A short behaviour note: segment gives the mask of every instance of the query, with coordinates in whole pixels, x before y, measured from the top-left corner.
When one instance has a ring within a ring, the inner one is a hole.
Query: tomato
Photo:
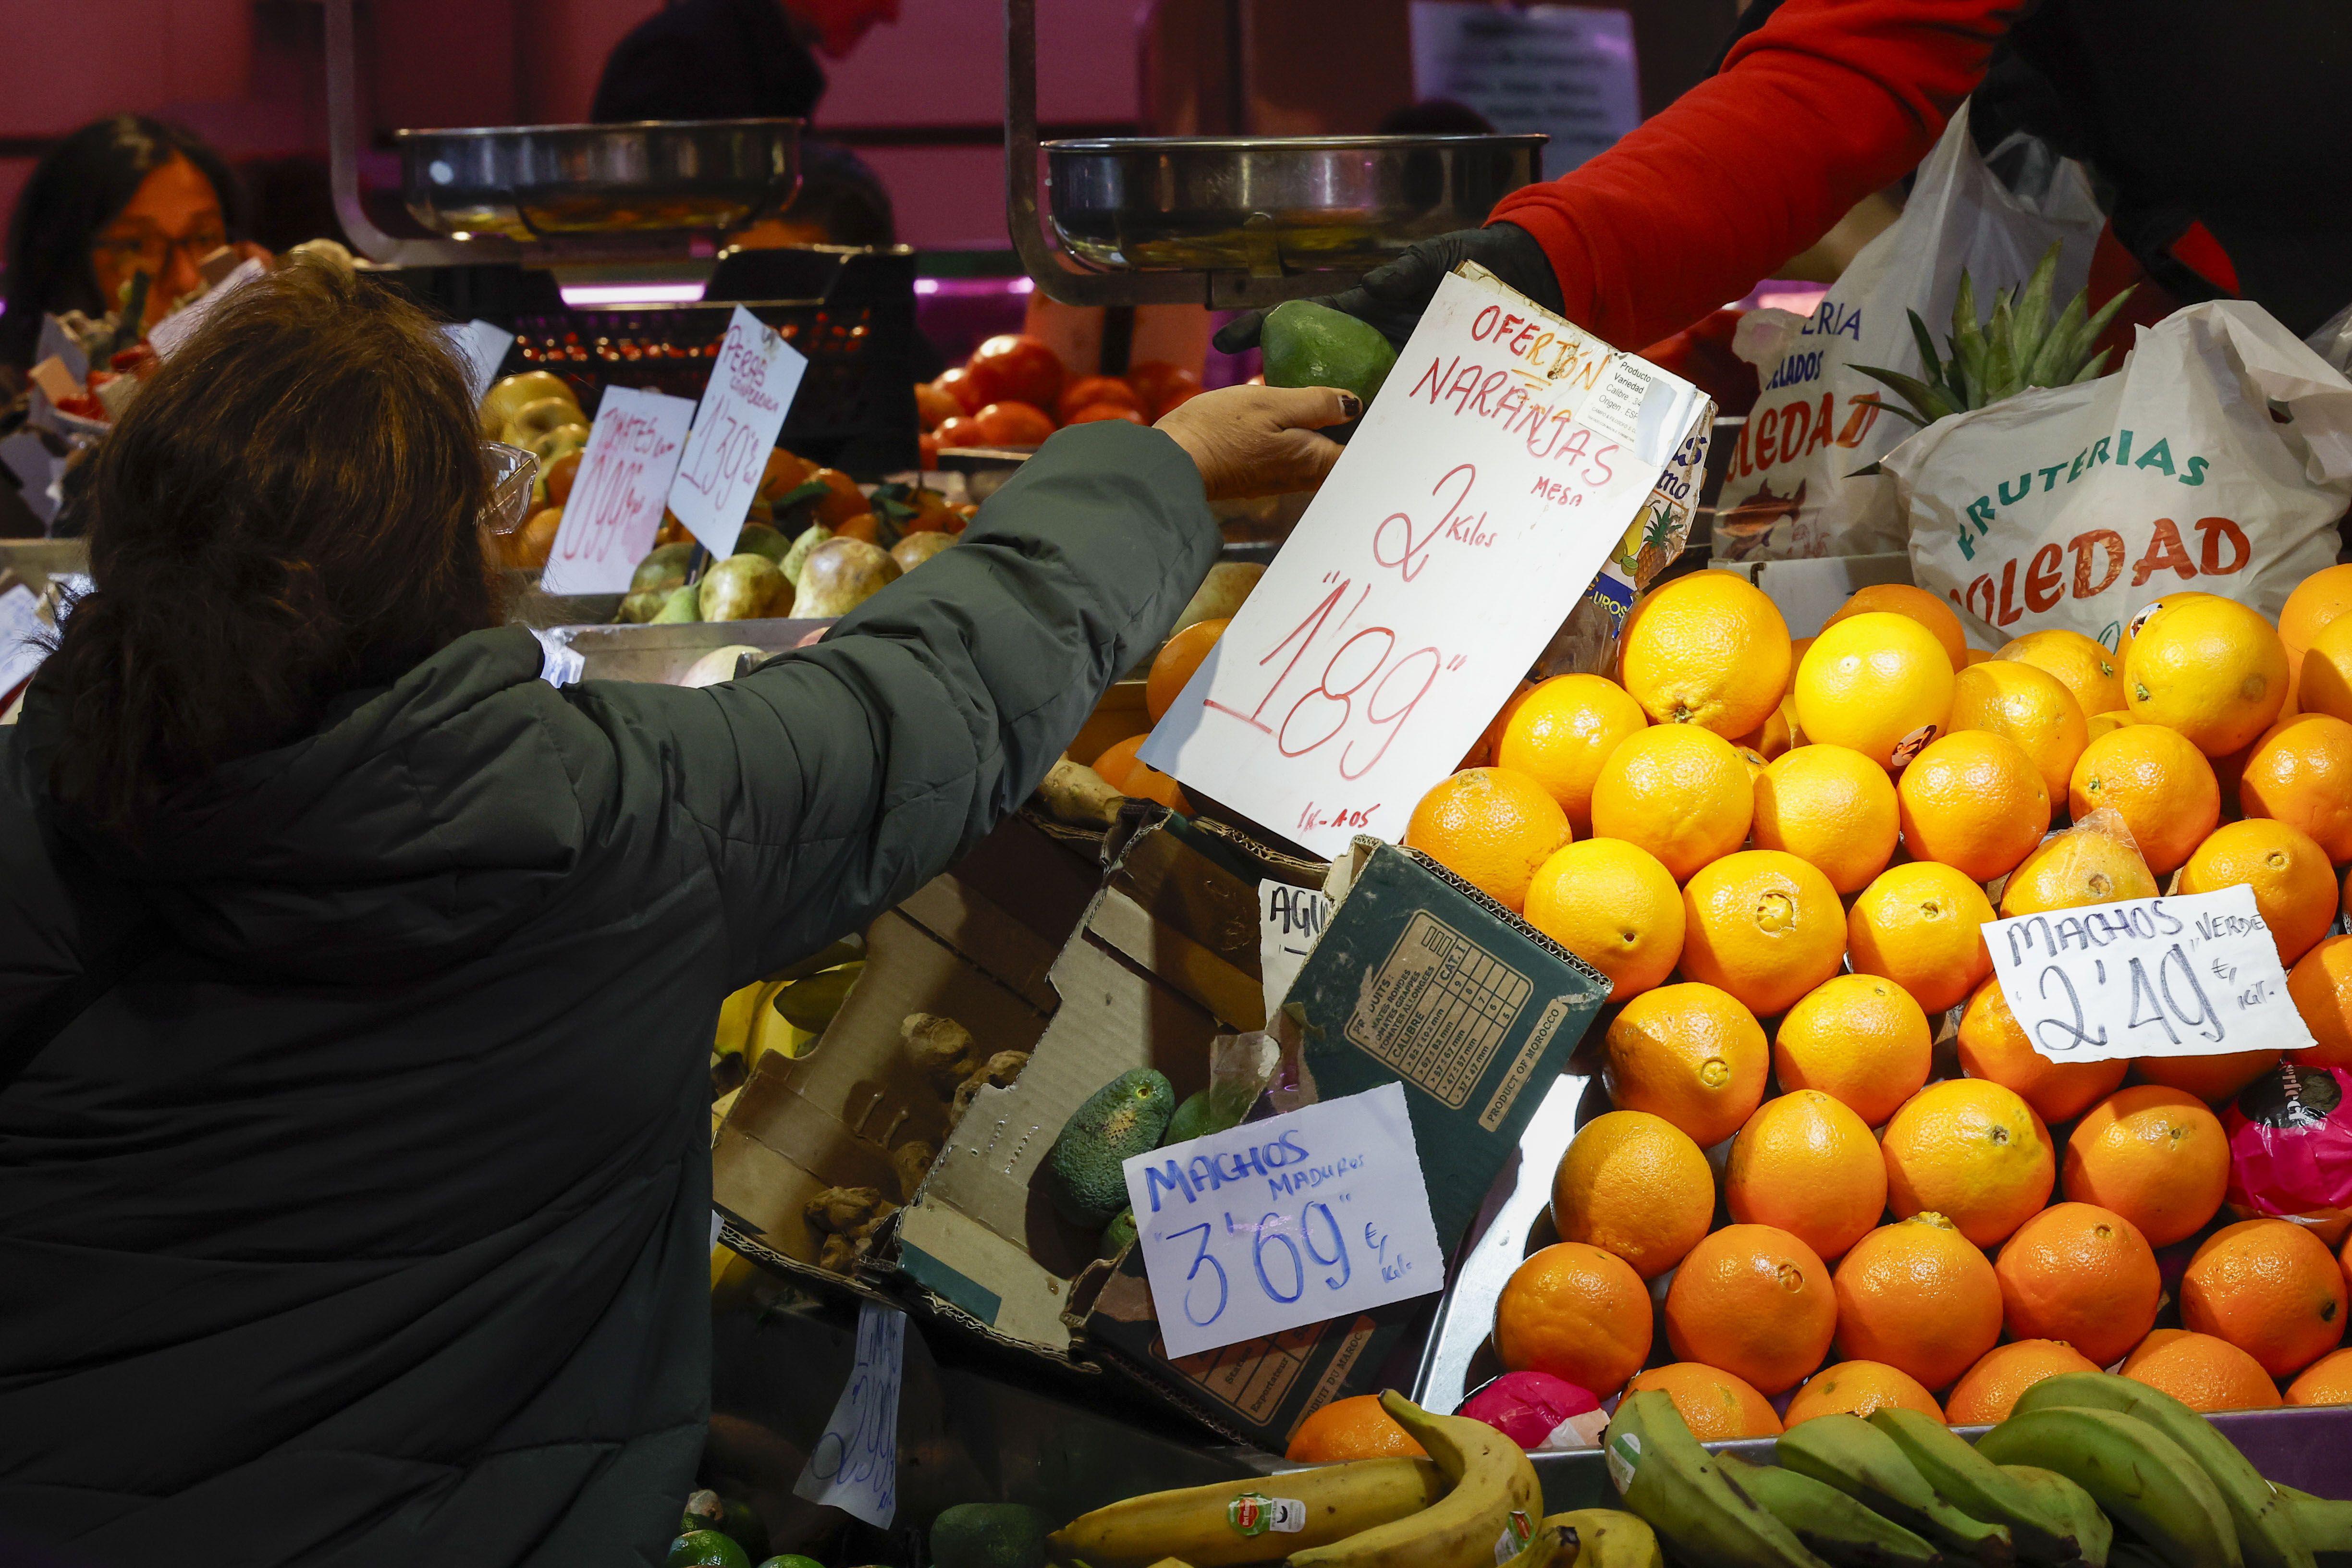
[[[1133,389],[1117,376],[1092,375],[1076,379],[1064,389],[1056,406],[1057,416],[1065,423],[1074,422],[1073,416],[1079,410],[1102,405],[1112,405],[1134,408],[1140,413],[1141,403]]]
[[[1065,423],[1070,425],[1113,420],[1122,420],[1139,425],[1145,423],[1142,415],[1131,406],[1107,402],[1089,405],[1070,414]]]
[[[989,400],[978,395],[978,389],[971,385],[970,373],[962,367],[955,367],[945,372],[929,384],[935,389],[947,393],[966,415],[973,414]]]
[[[975,447],[985,444],[985,439],[976,420],[969,416],[961,416],[944,421],[936,433],[940,447]]]
[[[940,438],[934,431],[926,430],[919,434],[919,467],[921,472],[936,472],[940,447]]]
[[[1167,362],[1150,361],[1131,365],[1126,379],[1136,392],[1146,416],[1154,421],[1174,407],[1203,390],[1198,375]]]
[[[923,430],[936,430],[945,420],[969,412],[954,394],[932,383],[918,383],[914,390],[919,416]]]
[[[987,444],[1002,446],[1026,446],[1041,444],[1056,429],[1053,420],[1042,409],[1022,401],[1007,400],[989,404],[975,417]]]
[[[1065,378],[1064,367],[1052,348],[1041,340],[1021,334],[1003,334],[985,341],[968,360],[969,384],[983,403],[1020,401],[1041,410],[1054,407]]]

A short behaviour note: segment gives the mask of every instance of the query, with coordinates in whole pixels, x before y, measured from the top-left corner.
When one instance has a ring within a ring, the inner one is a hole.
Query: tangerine
[[[1726,1166],[1725,1190],[1729,1214],[1738,1223],[1774,1226],[1796,1236],[1822,1258],[1834,1260],[1877,1225],[1885,1209],[1887,1181],[1885,1162],[1868,1124],[1853,1110],[1822,1091],[1799,1089],[1763,1102],[1736,1136]]]
[[[1704,1149],[1734,1134],[1762,1100],[1769,1054],[1760,1025],[1736,999],[1715,986],[1686,982],[1643,992],[1628,1001],[1609,1026],[1605,1037],[1607,1086],[1614,1106],[1652,1112],[1675,1125]]]
[[[1732,1224],[1705,1237],[1682,1261],[1666,1293],[1664,1313],[1669,1342],[1678,1357],[1732,1373],[1768,1395],[1792,1387],[1821,1365],[1837,1328],[1837,1308],[1831,1274],[1813,1249],[1787,1231],[1765,1225]]]
[[[2070,776],[2067,797],[2072,815],[2077,821],[2104,807],[2118,811],[2151,873],[2161,877],[2178,868],[2219,821],[2221,796],[2212,764],[2187,738],[2166,727],[2150,724],[2117,727],[2088,742]]]
[[[1981,927],[1994,917],[1982,888],[1956,868],[1935,862],[1915,862],[1892,867],[1872,882],[1853,903],[1849,913],[1848,958],[1854,972],[1885,976],[1903,986],[1927,1014],[1939,1013],[1963,1000],[1991,968],[1991,959],[1981,935]]]
[[[1885,868],[1896,846],[1899,828],[1898,794],[1885,770],[1858,752],[1838,745],[1810,744],[1794,747],[1770,762],[1754,786],[1753,834],[1757,848],[1792,854],[1816,867],[1841,896],[1858,892]]]
[[[1307,1415],[1292,1432],[1285,1457],[1291,1461],[1320,1465],[1388,1457],[1426,1458],[1426,1450],[1383,1408],[1379,1394],[1363,1394],[1331,1401]]]
[[[1903,773],[1898,786],[1902,838],[1913,858],[1948,864],[1980,884],[2008,874],[2037,846],[2051,822],[2052,800],[2041,773],[2021,747],[2004,735],[1986,731],[1956,731],[1931,742]]]
[[[1451,774],[1431,789],[1413,808],[1402,842],[1406,847],[1420,850],[1514,912],[1520,911],[1535,873],[1554,852],[1570,841],[1571,832],[1565,814],[1541,784],[1528,776],[1498,768],[1481,768]]]
[[[1646,1286],[1631,1266],[1614,1254],[1584,1243],[1560,1242],[1538,1250],[1515,1270],[1497,1300],[1493,1340],[1496,1354],[1507,1371],[1541,1371],[1589,1390],[1618,1389],[1647,1360],[1653,1339],[1653,1310]]]
[[[1115,789],[1123,791],[1129,771],[1139,764],[1137,753],[1140,746],[1150,738],[1149,731],[1118,741],[1096,757],[1092,764],[1093,770]]]
[[[1715,1208],[1714,1177],[1704,1152],[1687,1135],[1661,1117],[1637,1110],[1612,1110],[1580,1128],[1559,1163],[1553,1181],[1552,1215],[1561,1239],[1593,1245],[1623,1258],[1646,1280],[1671,1269],[1707,1233]]]
[[[1528,922],[1592,966],[1612,982],[1610,1001],[1619,1001],[1664,983],[1682,957],[1687,920],[1682,897],[1671,876],[1654,856],[1633,845],[1614,839],[1591,838],[1562,847],[1542,864],[1528,889],[1524,913]]]
[[[1984,980],[1969,1002],[1958,1030],[1958,1050],[1962,1070],[1969,1077],[1997,1083],[2019,1095],[2046,1124],[2067,1121],[2121,1086],[2130,1063],[2125,1060],[2055,1062],[2035,1051],[2010,1009],[1997,975]]]
[[[1791,649],[1785,621],[1770,598],[1737,573],[1709,570],[1675,579],[1650,592],[1630,617],[1622,632],[1620,658],[1624,688],[1656,723],[1694,725],[1728,739],[1758,728],[1777,706],[1788,679]]]
[[[2297,828],[2318,844],[2331,862],[2352,861],[2352,722],[2327,714],[2303,714],[2283,721],[2256,743],[2241,774],[2239,800],[2244,816],[2272,818]]]
[[[1946,1400],[1946,1414],[1951,1425],[1994,1425],[2007,1418],[2019,1397],[2031,1386],[2047,1378],[2070,1373],[2098,1372],[2102,1368],[2067,1343],[2047,1339],[2026,1339],[1991,1348],[1958,1379]]]
[[[1577,833],[1591,832],[1591,793],[1601,764],[1622,742],[1649,724],[1641,706],[1622,688],[1600,675],[1568,674],[1551,678],[1522,693],[1507,710],[1494,752],[1496,764],[1537,779],[1560,805]]]
[[[1882,610],[1855,615],[1822,630],[1798,667],[1794,689],[1797,723],[1810,742],[1847,746],[1894,773],[1947,725],[1953,701],[1955,676],[1951,658],[1935,635],[1911,618]]]
[[[2137,1086],[2120,1089],[2086,1111],[2071,1134],[2063,1161],[2063,1189],[2066,1198],[2112,1210],[2135,1225],[2153,1247],[2165,1247],[2191,1236],[2217,1213],[2228,1186],[2230,1153],[2221,1124],[2203,1102],[2179,1089],[2161,1086]]]
[[[1633,1377],[1625,1388],[1627,1394],[1655,1390],[1666,1393],[1694,1436],[1704,1442],[1775,1436],[1784,1429],[1771,1404],[1748,1383],[1724,1370],[1692,1362],[1678,1362],[1643,1371]]]
[[[2177,729],[2210,757],[2233,752],[2256,739],[2276,720],[2289,695],[2287,653],[2276,630],[2255,610],[2231,600],[2208,595],[2165,602],[2138,624],[2124,660],[2126,706],[2142,720]]]
[[[1171,635],[1154,658],[1147,675],[1145,691],[1146,710],[1154,725],[1165,715],[1228,626],[1231,618],[1215,618],[1194,623]]]
[[[2352,1404],[2352,1350],[2338,1350],[2322,1357],[2298,1375],[2286,1390],[2285,1404],[2295,1406]]]
[[[1895,1367],[1931,1390],[1948,1387],[1996,1343],[2001,1331],[2003,1303],[1993,1265],[1942,1215],[1925,1213],[1874,1229],[1855,1244],[1838,1266],[1834,1281],[1838,1305],[1837,1347],[1843,1357],[1878,1361]]]
[[[2002,1247],[1994,1264],[2003,1295],[2005,1325],[2012,1338],[2055,1340],[2070,1344],[2100,1367],[2114,1363],[2142,1340],[2153,1325],[2162,1300],[2162,1284],[2153,1250],[2141,1232],[2120,1214],[2093,1205],[2063,1201],[2029,1218]]]
[[[1881,975],[1851,973],[1835,975],[1792,1005],[1781,1019],[1773,1044],[1773,1068],[1784,1091],[1818,1090],[1848,1106],[1867,1126],[1880,1125],[1925,1084],[1932,1065],[1932,1034],[1925,1014],[1907,990]]]
[[[2003,735],[2016,742],[2040,773],[2052,802],[2065,799],[2071,773],[2087,742],[2086,716],[2070,690],[2056,678],[2032,665],[2012,660],[1994,660],[1962,670],[1957,680],[1948,725],[1952,731],[1983,731]]]
[[[1990,1247],[2009,1236],[2046,1204],[2055,1180],[2056,1153],[2045,1124],[2018,1094],[1993,1082],[1958,1078],[1931,1084],[1907,1101],[1887,1123],[1881,1142],[1887,1172],[1888,1208],[1900,1218],[1928,1211],[1944,1215],[1972,1244]]]
[[[2200,1413],[2243,1409],[2275,1408],[2282,1403],[2275,1384],[2251,1354],[2216,1337],[2191,1331],[2161,1329],[2152,1331],[2124,1363],[2120,1374],[2166,1393]]]
[[[2119,659],[2096,640],[2073,630],[2045,629],[2024,634],[2003,646],[1994,657],[2036,667],[2058,679],[2073,694],[2086,719],[2126,708]]]
[[[1721,988],[1759,1016],[1778,1013],[1840,971],[1846,942],[1846,921],[1836,892],[1823,873],[1799,858],[1780,851],[1753,850],[1730,853],[1695,872],[1683,890],[1686,930],[1680,967],[1687,978]]]
[[[2221,825],[2200,845],[2182,868],[2178,885],[2179,893],[2200,893],[2241,884],[2251,887],[2257,911],[2273,935],[2283,965],[2291,967],[2325,935],[2336,918],[2338,888],[2326,852],[2308,834],[2284,822],[2252,818]]]
[[[2315,1041],[2315,1047],[2296,1054],[2296,1060],[2313,1065],[2352,1068],[2352,934],[2326,938],[2297,962],[2288,978],[2288,994]]]
[[[2346,1277],[2328,1247],[2306,1228],[2284,1219],[2263,1217],[2227,1226],[2205,1240],[2194,1253],[2180,1284],[2182,1322],[2191,1331],[2222,1339],[2252,1355],[2272,1378],[2290,1376],[2337,1347],[2343,1339],[2347,1301]]]
[[[1654,855],[1679,884],[1708,863],[1739,847],[1748,835],[1754,806],[1754,790],[1746,763],[1728,741],[1700,727],[1668,724],[1643,730],[1622,741],[1601,763],[1591,793],[1592,836],[1627,841]]]
[[[1927,629],[1943,647],[1956,671],[1969,662],[1965,633],[1956,614],[1935,595],[1910,584],[1890,583],[1867,584],[1854,591],[1842,607],[1826,618],[1823,629],[1863,614],[1880,612],[1895,614],[1914,620]]]
[[[1789,1402],[1783,1420],[1790,1426],[1822,1415],[1850,1414],[1865,1418],[1879,1408],[1903,1408],[1916,1411],[1941,1423],[1948,1417],[1932,1394],[1909,1374],[1885,1363],[1864,1360],[1848,1360],[1831,1363],[1808,1379]]]

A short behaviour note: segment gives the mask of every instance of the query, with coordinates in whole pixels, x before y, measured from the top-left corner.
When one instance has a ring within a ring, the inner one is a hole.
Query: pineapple
[[[1655,502],[1642,521],[1640,545],[1630,574],[1637,585],[1644,585],[1653,581],[1668,563],[1678,547],[1678,520],[1674,509],[1664,500]]]

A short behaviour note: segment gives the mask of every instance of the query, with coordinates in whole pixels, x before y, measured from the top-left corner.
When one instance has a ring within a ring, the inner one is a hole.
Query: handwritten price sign
[[[625,592],[638,561],[650,550],[660,525],[664,501],[678,462],[694,405],[688,400],[650,392],[609,385],[604,392],[541,581],[542,591],[555,595]]]
[[[807,360],[740,305],[735,308],[687,441],[687,448],[667,499],[669,509],[715,558],[730,554],[782,423],[804,374]]]
[[[2252,889],[2242,884],[2203,894],[2144,899],[1993,921],[1983,927],[2004,998],[2037,1053],[2054,1061],[2084,1061],[2311,1048],[2315,1042],[2286,992],[2286,979],[2272,934],[2257,911]]]
[[[1164,1342],[1171,1355],[1181,1356],[1444,1289],[1444,1266],[1402,1085],[1390,1085],[1134,1156],[1123,1167]]]
[[[855,1360],[846,1385],[794,1486],[794,1495],[812,1502],[841,1508],[877,1529],[887,1529],[895,1516],[898,1416],[902,1382],[906,1319],[897,1310],[869,1301],[861,1304]]]
[[[1142,749],[1146,762],[1323,855],[1336,855],[1360,832],[1396,840],[1419,797],[1458,763],[1615,550],[1679,453],[1705,434],[1711,405],[1694,387],[1582,332],[1486,277],[1445,278],[1361,428],[1253,595]]]

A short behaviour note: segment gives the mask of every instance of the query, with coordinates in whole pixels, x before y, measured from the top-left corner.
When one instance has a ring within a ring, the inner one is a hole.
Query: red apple
[[[1064,367],[1052,348],[1042,340],[1022,334],[1003,334],[987,340],[973,353],[967,364],[971,388],[982,395],[982,402],[1022,402],[1042,410],[1054,407],[1065,378]]]
[[[1022,401],[1005,400],[988,404],[974,418],[988,445],[1005,446],[1025,446],[1041,444],[1056,429],[1053,420],[1040,408]]]
[[[1107,375],[1089,375],[1072,381],[1063,391],[1056,405],[1056,415],[1065,424],[1074,422],[1073,416],[1078,410],[1107,404],[1134,408],[1140,413],[1141,403],[1134,390],[1119,378]]]

